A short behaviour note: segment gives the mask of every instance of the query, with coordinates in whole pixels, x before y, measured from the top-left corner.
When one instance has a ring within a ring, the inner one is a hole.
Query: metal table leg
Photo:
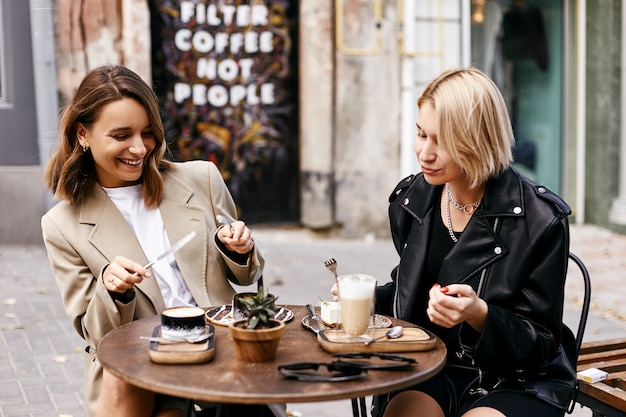
[[[357,399],[351,399],[352,404],[353,416],[354,417],[367,417],[367,409],[366,404],[365,397],[361,397]]]
[[[194,404],[192,400],[186,400],[186,402],[184,414],[185,417],[194,417],[195,412],[194,411]]]

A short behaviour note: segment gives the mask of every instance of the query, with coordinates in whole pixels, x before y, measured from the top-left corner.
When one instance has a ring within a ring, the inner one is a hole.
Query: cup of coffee
[[[203,335],[206,329],[204,309],[193,306],[183,306],[165,309],[161,314],[161,337],[182,338]]]
[[[373,321],[376,281],[373,276],[362,274],[351,274],[338,277],[338,292],[341,305],[341,319],[343,328],[348,338],[364,340],[369,340],[368,330],[373,328]]]

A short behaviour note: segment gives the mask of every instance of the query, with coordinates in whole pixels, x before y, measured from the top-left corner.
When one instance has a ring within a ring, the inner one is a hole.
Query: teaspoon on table
[[[395,326],[391,328],[384,335],[364,342],[365,345],[368,345],[372,343],[377,340],[384,339],[382,338],[394,339],[398,338],[402,335],[403,331],[403,327],[401,326]]]
[[[214,334],[211,331],[210,333],[206,333],[199,335],[192,336],[186,337],[160,337],[140,336],[140,339],[148,340],[153,342],[168,343],[198,343],[206,340]]]

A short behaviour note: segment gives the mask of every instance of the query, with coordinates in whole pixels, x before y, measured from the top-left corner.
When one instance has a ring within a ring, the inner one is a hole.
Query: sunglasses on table
[[[398,370],[408,368],[417,362],[414,359],[396,355],[392,355],[381,353],[341,353],[331,355],[338,359],[329,363],[305,362],[287,364],[278,366],[278,370],[280,374],[287,378],[305,381],[329,382],[346,381],[362,378],[366,375],[368,370]],[[383,362],[372,363],[363,359],[377,358]]]

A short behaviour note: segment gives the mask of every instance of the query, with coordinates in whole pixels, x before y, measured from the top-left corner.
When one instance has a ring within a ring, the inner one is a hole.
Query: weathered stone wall
[[[0,212],[4,214],[0,220],[0,244],[38,244],[43,243],[41,236],[40,220],[45,211],[45,200],[46,194],[42,180],[42,169],[36,165],[30,166],[0,166]]]
[[[148,82],[151,74],[149,15],[147,0],[127,0],[119,1],[97,0],[54,0],[55,33],[57,60],[57,80],[62,105],[71,96],[87,71],[103,64],[120,64],[125,65],[137,72]]]

